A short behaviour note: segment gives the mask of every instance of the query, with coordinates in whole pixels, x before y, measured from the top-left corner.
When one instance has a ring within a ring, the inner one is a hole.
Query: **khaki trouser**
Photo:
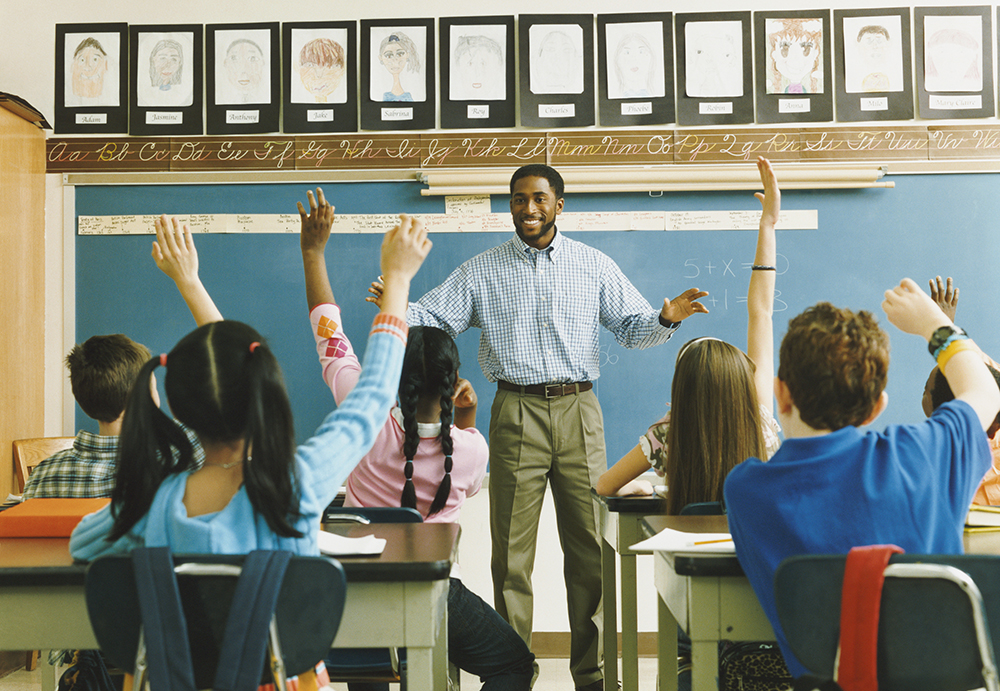
[[[593,390],[551,399],[498,389],[492,408],[490,431],[490,514],[492,545],[492,571],[496,609],[531,647],[533,604],[531,580],[540,512],[547,482],[551,483],[559,538],[564,554],[564,569],[571,636],[570,669],[577,687],[603,679],[602,651],[600,644],[602,625],[601,549],[597,513],[590,491],[607,466],[601,410]]]

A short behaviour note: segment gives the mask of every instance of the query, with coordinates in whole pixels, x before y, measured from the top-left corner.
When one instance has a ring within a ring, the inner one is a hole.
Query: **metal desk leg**
[[[603,647],[605,691],[617,691],[618,687],[617,598],[616,552],[613,546],[603,539],[601,544],[602,556],[603,612]]]
[[[717,677],[718,673],[718,641],[703,641],[692,641],[692,691],[717,691],[718,687]]]
[[[658,691],[676,691],[677,685],[677,622],[662,598],[658,594],[657,598],[658,620],[658,672],[657,687]]]
[[[620,556],[621,584],[621,650],[623,691],[638,691],[638,641],[636,554],[624,551]]]

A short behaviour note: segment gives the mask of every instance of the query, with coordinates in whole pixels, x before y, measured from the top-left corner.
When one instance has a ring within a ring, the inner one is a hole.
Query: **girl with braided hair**
[[[477,398],[470,384],[458,376],[459,356],[453,340],[445,331],[431,327],[413,327],[409,331],[399,388],[399,404],[391,410],[373,446],[348,477],[345,506],[372,507],[408,506],[416,509],[429,522],[457,522],[462,502],[481,488],[488,459],[488,448],[484,438],[474,427]],[[485,601],[464,586],[453,566],[448,597],[448,636],[449,658],[456,666],[480,677],[486,691],[529,691],[534,658],[521,638]],[[300,208],[302,228],[300,237],[310,318],[324,378],[338,403],[352,390],[363,371],[343,328],[328,277],[324,252],[333,221],[333,209],[318,190],[316,199],[309,193],[310,213]]]

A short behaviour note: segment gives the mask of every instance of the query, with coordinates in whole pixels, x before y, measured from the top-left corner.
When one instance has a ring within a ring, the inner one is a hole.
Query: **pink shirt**
[[[421,424],[417,426],[421,440],[414,458],[414,481],[418,511],[430,522],[457,522],[461,506],[466,498],[478,492],[485,476],[488,459],[488,446],[481,433],[474,428],[462,429],[452,426],[453,454],[452,487],[446,508],[428,519],[426,514],[444,475],[444,458],[439,437],[440,424]],[[405,480],[404,471],[405,459],[402,451],[404,435],[401,411],[395,406],[377,437],[374,445],[347,478],[345,506],[377,507],[382,506],[399,506]],[[342,328],[340,310],[335,304],[325,303],[315,307],[310,314],[324,380],[330,388],[338,405],[355,386],[361,371],[360,364]]]

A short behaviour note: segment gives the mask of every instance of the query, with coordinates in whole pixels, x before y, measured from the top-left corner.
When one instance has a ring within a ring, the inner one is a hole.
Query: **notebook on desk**
[[[69,537],[76,526],[84,516],[99,510],[111,501],[107,498],[36,498],[11,507],[0,513],[0,537]]]

